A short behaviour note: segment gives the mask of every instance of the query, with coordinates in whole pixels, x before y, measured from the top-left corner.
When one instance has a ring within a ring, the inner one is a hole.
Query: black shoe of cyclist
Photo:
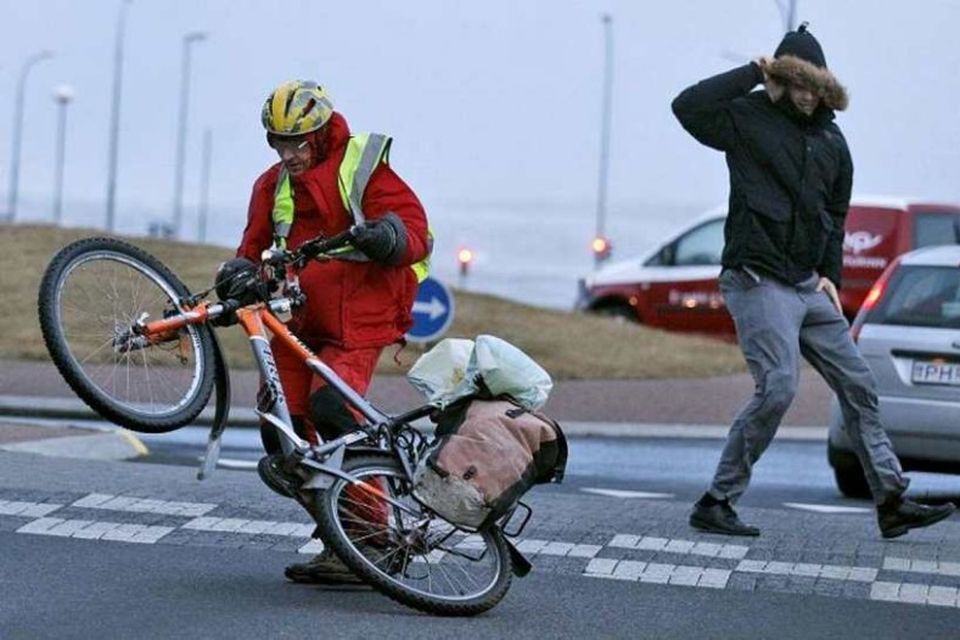
[[[285,570],[285,576],[295,583],[333,586],[334,585],[361,585],[365,583],[358,577],[329,549],[324,549],[321,553],[305,563],[297,563],[289,565]]]
[[[299,476],[287,471],[285,457],[281,454],[266,455],[258,462],[257,471],[262,481],[272,490],[282,496],[291,498],[295,497],[303,481]]]

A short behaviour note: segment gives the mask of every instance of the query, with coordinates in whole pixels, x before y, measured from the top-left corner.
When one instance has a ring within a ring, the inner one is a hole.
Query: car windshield
[[[934,214],[921,214],[916,217],[915,228],[915,237],[914,248],[919,248],[927,246],[960,243],[960,216],[940,213]]]
[[[900,268],[888,284],[887,295],[871,316],[868,322],[883,324],[952,328],[960,328],[960,267],[905,266]]]

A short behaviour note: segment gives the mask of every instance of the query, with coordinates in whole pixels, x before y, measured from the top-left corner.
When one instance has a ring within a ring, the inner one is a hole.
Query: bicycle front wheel
[[[511,559],[501,532],[496,527],[474,535],[434,515],[413,498],[411,482],[397,460],[385,454],[360,456],[346,460],[343,469],[363,485],[339,479],[317,497],[319,504],[318,522],[325,542],[359,576],[379,591],[405,605],[432,614],[455,616],[475,615],[492,608],[503,598],[509,588],[512,576]],[[399,508],[376,497],[385,494],[405,508]]]
[[[90,238],[71,243],[56,254],[44,274],[39,291],[38,309],[43,337],[51,358],[72,390],[102,417],[134,431],[161,434],[181,427],[194,420],[209,400],[214,380],[214,348],[209,326],[191,325],[158,339],[149,340],[132,335],[129,329],[146,314],[154,321],[178,310],[177,301],[190,293],[182,282],[156,258],[133,245],[111,238]]]

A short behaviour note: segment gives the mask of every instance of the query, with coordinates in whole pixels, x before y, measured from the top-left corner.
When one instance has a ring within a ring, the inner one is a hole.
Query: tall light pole
[[[200,203],[198,215],[198,240],[201,244],[206,243],[208,215],[209,191],[209,182],[212,151],[212,131],[208,128],[204,130],[203,143],[200,197]]]
[[[126,19],[126,10],[132,0],[123,0],[120,6],[118,16],[114,56],[114,75],[113,80],[108,159],[108,170],[106,208],[106,226],[108,231],[112,233],[115,229],[115,210],[117,175],[117,166],[119,123],[121,100],[122,68],[123,64],[123,43]]]
[[[62,223],[62,204],[65,149],[67,107],[74,96],[73,88],[64,84],[56,88],[53,96],[58,106],[58,125],[57,134],[54,196],[53,213],[55,224],[59,227]]]
[[[776,0],[777,5],[784,23],[784,31],[789,32],[795,30],[796,26],[796,10],[797,0]]]
[[[8,193],[8,206],[6,218],[9,222],[13,222],[16,216],[18,196],[19,174],[23,113],[26,81],[30,70],[37,63],[53,56],[51,51],[45,50],[29,56],[23,65],[18,80],[15,102],[10,181]]]
[[[191,59],[190,54],[192,44],[202,41],[206,38],[206,34],[199,32],[190,32],[183,37],[182,48],[182,65],[179,115],[175,167],[174,203],[173,208],[173,224],[174,238],[182,239],[182,200],[184,163],[189,95],[190,63]]]
[[[593,250],[596,267],[610,256],[610,246],[605,234],[605,222],[607,202],[608,169],[609,159],[609,143],[611,124],[611,107],[613,76],[613,42],[612,25],[613,19],[610,14],[603,14],[601,18],[603,24],[605,48],[601,124],[601,138],[595,236],[593,242]]]

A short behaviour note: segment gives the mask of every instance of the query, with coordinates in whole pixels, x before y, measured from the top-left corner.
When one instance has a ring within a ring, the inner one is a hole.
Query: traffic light
[[[592,241],[591,246],[596,263],[601,263],[610,257],[612,252],[612,246],[608,238],[604,236],[596,236]]]
[[[474,256],[471,249],[463,247],[458,250],[457,259],[459,263],[459,268],[460,276],[464,277],[468,274],[469,268]]]

